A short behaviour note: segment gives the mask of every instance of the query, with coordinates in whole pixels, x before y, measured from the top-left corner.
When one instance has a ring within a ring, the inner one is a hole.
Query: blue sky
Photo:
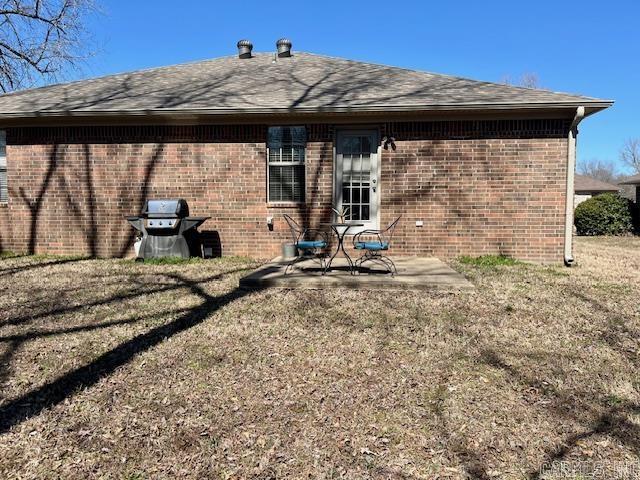
[[[535,72],[544,88],[616,100],[614,107],[585,120],[580,127],[578,160],[594,158],[618,162],[618,152],[626,137],[640,137],[640,54],[640,2],[634,1],[475,1],[440,2],[436,1],[332,1],[266,1],[158,0],[150,1],[96,0],[104,11],[88,25],[94,35],[97,51],[80,76],[93,76],[234,54],[236,41],[246,37],[253,42],[255,51],[273,51],[276,38],[285,36],[293,40],[293,49],[491,81],[499,81],[508,76],[516,81],[523,73]]]

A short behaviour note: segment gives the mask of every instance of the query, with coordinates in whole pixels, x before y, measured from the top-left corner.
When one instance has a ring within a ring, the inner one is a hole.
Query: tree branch
[[[75,67],[87,54],[87,35],[83,25],[87,16],[93,9],[92,0],[0,0],[0,89],[5,92],[31,85],[42,80],[55,80],[57,76],[63,74],[66,68]]]

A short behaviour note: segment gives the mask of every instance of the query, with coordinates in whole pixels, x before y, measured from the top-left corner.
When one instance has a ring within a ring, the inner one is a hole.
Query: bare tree
[[[599,159],[590,159],[588,160],[580,161],[577,169],[579,173],[601,181],[615,184],[619,181],[620,175],[615,164],[613,162]]]
[[[635,173],[640,173],[640,138],[631,138],[626,140],[620,152],[620,158],[622,161],[633,169]]]
[[[528,72],[530,73],[524,73],[521,78],[519,85],[523,87],[535,89],[536,88],[540,88],[539,79],[537,73]]]
[[[41,80],[53,81],[60,77],[67,68],[77,67],[81,60],[88,56],[87,45],[88,36],[85,27],[85,22],[89,13],[93,10],[93,0],[0,0],[0,89],[4,92],[32,86]]]
[[[501,79],[500,83],[507,85],[511,85],[534,89],[537,88],[541,88],[538,75],[532,72],[522,74],[518,81],[513,81],[510,75],[506,75]]]

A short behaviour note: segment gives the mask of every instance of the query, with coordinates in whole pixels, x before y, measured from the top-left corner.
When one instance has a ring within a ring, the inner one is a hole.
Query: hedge
[[[614,193],[604,193],[593,197],[581,203],[575,208],[574,221],[578,235],[624,235],[633,232],[634,215],[632,202]]]

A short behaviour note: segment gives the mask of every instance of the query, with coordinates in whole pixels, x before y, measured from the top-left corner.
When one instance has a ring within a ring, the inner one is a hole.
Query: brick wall
[[[191,214],[212,216],[201,228],[220,239],[221,250],[224,255],[246,255],[264,258],[276,255],[289,235],[281,215],[286,212],[313,226],[330,219],[332,203],[333,128],[328,125],[308,125],[309,137],[307,152],[307,205],[293,208],[266,204],[266,126],[188,126],[28,128],[9,129],[7,150],[10,204],[0,207],[0,248],[7,250],[107,256],[131,255],[132,230],[123,219],[125,215],[138,213],[146,197],[180,197],[188,199]],[[393,253],[451,257],[463,254],[503,253],[530,260],[560,262],[562,257],[567,122],[556,120],[480,121],[390,123],[372,126],[396,138],[396,148],[382,151],[381,220],[384,225],[402,213]],[[274,231],[267,229],[266,216],[276,217]],[[416,220],[424,220],[424,227],[415,227]]]

